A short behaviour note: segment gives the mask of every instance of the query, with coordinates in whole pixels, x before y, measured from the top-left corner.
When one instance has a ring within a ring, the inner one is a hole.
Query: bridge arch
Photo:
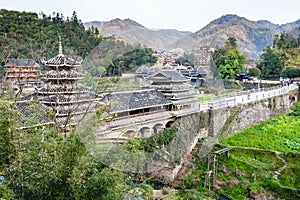
[[[138,137],[150,137],[151,136],[151,132],[152,132],[150,127],[143,127],[138,131],[137,136]]]
[[[121,137],[125,137],[130,138],[134,137],[136,134],[137,133],[133,130],[127,130],[121,134]]]
[[[171,125],[173,125],[175,121],[171,120],[173,121],[168,121],[165,126],[165,128],[169,128],[173,126]]]
[[[289,96],[289,101],[290,105],[293,105],[298,101],[297,96],[291,95],[293,96]]]
[[[154,125],[153,128],[153,133],[155,134],[163,130],[164,128],[165,130],[165,126],[163,124],[159,123],[158,123]]]

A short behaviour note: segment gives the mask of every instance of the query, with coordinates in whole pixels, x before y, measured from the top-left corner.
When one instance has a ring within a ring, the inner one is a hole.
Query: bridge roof
[[[164,97],[164,95],[160,92],[153,89],[148,90],[131,91],[123,92],[116,92],[112,93],[105,97],[104,101],[113,103],[111,110],[109,110],[113,113],[116,113],[134,110],[148,108],[152,108],[161,106],[166,105],[171,105],[172,103],[171,101]]]

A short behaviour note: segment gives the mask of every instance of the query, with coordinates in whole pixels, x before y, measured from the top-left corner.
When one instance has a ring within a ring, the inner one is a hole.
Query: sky
[[[124,19],[129,18],[139,23],[148,28],[165,28],[196,32],[205,26],[210,22],[226,14],[235,14],[253,21],[262,20],[267,20],[277,24],[282,24],[295,21],[300,19],[300,11],[299,13],[300,4],[300,0],[0,0],[0,8],[4,9],[22,11],[29,11],[38,13],[42,12],[49,15],[55,12],[61,13],[66,17],[71,17],[73,11],[76,11],[78,18],[84,22],[93,21],[108,21],[117,18]]]

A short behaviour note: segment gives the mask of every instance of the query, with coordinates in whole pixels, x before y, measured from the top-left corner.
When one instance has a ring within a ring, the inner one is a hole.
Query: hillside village
[[[75,11],[71,19],[66,20],[60,15],[47,16],[1,9],[0,22],[5,22],[5,26],[0,26],[0,39],[6,47],[0,46],[2,71],[1,79],[0,126],[1,157],[0,170],[0,200],[3,188],[9,199],[24,199],[47,198],[78,199],[114,199],[123,198],[128,199],[203,198],[245,199],[275,198],[299,197],[298,162],[300,147],[298,128],[299,112],[300,42],[298,32],[299,21],[286,26],[267,27],[264,33],[254,39],[249,39],[267,22],[259,21],[255,22],[233,15],[227,15],[213,21],[206,27],[194,33],[170,30],[153,31],[130,19],[82,23]],[[264,134],[269,134],[266,128],[257,127],[253,132],[242,132],[262,122],[269,128],[276,124],[284,123],[275,130],[277,138],[272,139],[275,145],[263,138],[258,141],[250,137],[260,130]],[[32,28],[32,33],[24,34],[20,31],[14,33],[15,25],[14,19],[21,20],[19,27],[25,32],[30,27],[44,27],[45,34],[40,34],[39,29]],[[225,39],[220,40],[221,30],[208,27],[218,24],[222,27],[233,23]],[[232,34],[242,27],[252,27],[247,40]],[[278,30],[290,30],[289,34],[283,33],[276,36]],[[161,38],[151,44],[152,38]],[[134,44],[137,40],[145,43]],[[59,32],[57,37],[52,30]],[[266,120],[278,120],[273,123]],[[129,42],[130,35],[134,40]],[[23,35],[29,36],[23,40]],[[211,37],[216,39],[211,43]]]

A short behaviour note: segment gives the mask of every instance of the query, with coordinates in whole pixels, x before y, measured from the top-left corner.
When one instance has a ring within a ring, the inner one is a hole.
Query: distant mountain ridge
[[[197,49],[201,46],[212,46],[218,48],[224,44],[228,37],[235,37],[240,48],[248,57],[257,58],[262,51],[267,45],[272,46],[275,35],[280,35],[280,33],[284,32],[288,33],[300,27],[300,20],[290,23],[279,25],[266,20],[252,21],[236,15],[228,14],[214,20],[198,31],[194,33],[182,31],[178,31],[174,29],[165,29],[151,30],[136,22],[130,19],[116,19],[106,22],[96,22],[98,21],[84,23],[86,28],[91,26],[98,27],[99,31],[105,36],[115,35],[121,38],[128,43],[138,43],[143,44],[155,49],[163,49],[168,50],[170,49],[181,48],[186,51]]]
[[[181,39],[168,47],[171,48],[177,48],[179,47],[185,50],[189,50],[197,48],[201,45],[202,46],[209,46],[218,47],[222,46],[229,37],[234,37],[237,39],[237,43],[242,52],[244,52],[248,57],[257,58],[262,51],[267,45],[272,46],[275,35],[280,35],[280,33],[285,32],[287,33],[294,30],[295,28],[300,26],[300,20],[294,22],[281,25],[275,24],[266,20],[251,21],[243,17],[240,17],[236,15],[225,15],[221,17],[210,22],[209,24],[193,34]]]
[[[100,33],[104,36],[109,36],[114,35],[120,37],[124,42],[132,44],[137,43],[148,46],[154,49],[167,49],[169,45],[190,34],[193,32],[184,31],[180,31],[173,29],[166,29],[152,30],[147,28],[135,21],[128,18],[123,20],[117,18],[110,21],[101,22],[97,21],[88,22],[84,23],[85,28],[93,26],[98,28]]]

